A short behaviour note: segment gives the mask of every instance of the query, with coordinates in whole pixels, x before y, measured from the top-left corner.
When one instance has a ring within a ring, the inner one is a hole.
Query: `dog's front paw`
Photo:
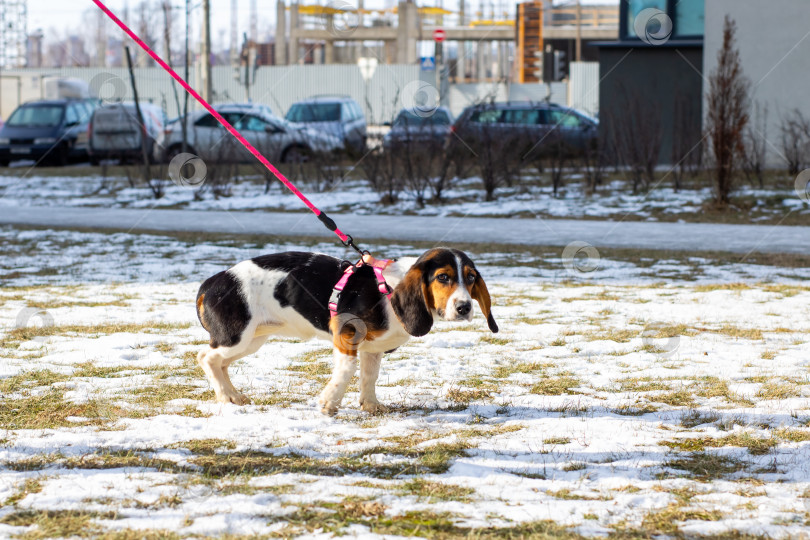
[[[216,397],[217,401],[223,403],[229,403],[241,406],[242,405],[248,405],[251,401],[248,397],[243,394],[236,392],[230,392],[226,391]]]
[[[376,401],[364,400],[366,401],[361,402],[361,410],[370,414],[381,414],[389,412],[390,409],[386,406]]]
[[[330,416],[335,416],[338,410],[339,402],[333,400],[325,389],[320,395],[318,403],[321,408],[321,413]]]

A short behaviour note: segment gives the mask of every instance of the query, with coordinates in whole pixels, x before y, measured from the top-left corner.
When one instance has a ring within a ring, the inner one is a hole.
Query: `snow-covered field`
[[[548,185],[539,185],[536,179],[526,179],[517,186],[498,188],[496,201],[484,201],[479,179],[473,178],[458,181],[444,195],[444,203],[419,207],[410,193],[403,192],[397,204],[381,205],[379,195],[371,190],[365,182],[349,179],[338,183],[324,192],[317,192],[308,184],[299,185],[317,206],[328,212],[337,211],[399,215],[406,213],[419,215],[568,218],[638,219],[651,221],[710,220],[703,209],[712,199],[711,188],[687,189],[676,192],[666,182],[647,193],[632,194],[626,184],[619,180],[610,181],[595,194],[584,194],[581,175],[572,173],[556,198]],[[147,186],[130,187],[124,179],[95,176],[43,176],[31,171],[27,177],[0,176],[0,206],[93,206],[139,208],[183,208],[193,210],[255,210],[300,211],[301,202],[276,181],[266,194],[264,184],[254,177],[232,184],[228,197],[217,197],[212,192],[177,186],[167,180],[165,195],[156,201]],[[785,189],[754,189],[742,186],[734,194],[735,198],[746,201],[747,208],[732,208],[727,214],[743,213],[745,222],[779,222],[788,214],[799,220],[810,215],[810,205],[797,196],[790,179],[785,178]]]
[[[200,280],[242,259],[263,253],[298,248],[344,255],[334,244],[269,245],[210,238],[195,243],[170,237],[0,228],[0,523],[0,537],[109,536],[118,538],[257,535],[290,536],[321,534],[452,537],[541,537],[751,534],[777,536],[805,535],[810,514],[809,290],[806,270],[689,259],[623,261],[602,259],[599,270],[577,277],[565,271],[559,253],[471,253],[488,282],[502,333],[491,335],[479,314],[472,324],[440,323],[427,337],[414,340],[384,359],[377,396],[394,411],[373,417],[359,411],[355,384],[336,419],[320,415],[314,401],[331,368],[326,343],[276,339],[235,365],[234,383],[254,400],[246,407],[218,404],[193,359],[207,337],[196,321],[193,299]],[[371,247],[385,256],[413,255],[421,251],[408,246]]]

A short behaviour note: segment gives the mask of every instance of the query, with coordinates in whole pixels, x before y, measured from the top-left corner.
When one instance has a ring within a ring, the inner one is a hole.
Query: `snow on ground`
[[[317,206],[326,211],[350,211],[354,213],[485,216],[500,217],[509,216],[567,218],[585,217],[610,219],[631,217],[651,221],[679,219],[701,213],[704,204],[712,199],[711,188],[674,190],[663,184],[647,193],[632,194],[626,184],[619,180],[610,181],[595,194],[585,195],[581,182],[583,175],[571,173],[566,185],[555,198],[550,187],[527,178],[515,187],[498,188],[496,201],[484,201],[479,179],[471,178],[456,182],[444,195],[445,204],[419,207],[411,193],[403,192],[399,203],[392,205],[380,205],[380,196],[371,190],[365,182],[347,179],[322,192],[318,192],[308,183],[295,180]],[[261,210],[300,211],[301,202],[276,181],[265,194],[265,186],[255,178],[248,178],[231,186],[230,197],[216,197],[211,190],[202,192],[167,182],[165,195],[156,201],[147,187],[131,187],[121,178],[104,179],[99,176],[41,176],[34,174],[22,178],[14,176],[0,176],[0,206],[94,206],[140,208],[184,208],[193,210]],[[799,198],[793,190],[754,189],[742,185],[733,196],[751,200],[749,214],[752,222],[778,220],[787,214],[800,215],[810,214],[810,205]],[[785,180],[785,186],[792,186],[792,182]]]
[[[565,272],[557,253],[472,253],[488,283],[502,333],[491,335],[479,314],[472,324],[441,323],[426,337],[414,340],[385,358],[377,394],[393,411],[373,417],[359,411],[357,387],[353,384],[336,419],[320,415],[314,402],[331,369],[326,343],[275,339],[232,369],[234,383],[254,400],[246,407],[218,404],[194,360],[207,335],[197,322],[192,304],[199,281],[243,258],[284,249],[311,249],[344,255],[334,244],[277,245],[210,239],[194,243],[171,237],[0,228],[0,326],[0,537],[21,534],[37,537],[122,533],[122,537],[232,535],[467,536],[471,532],[504,536],[716,535],[733,531],[755,535],[796,536],[805,533],[810,511],[810,438],[808,309],[810,289],[802,285],[806,271],[700,259],[653,261],[602,260],[600,270],[578,277]],[[411,246],[371,247],[392,257],[419,253]]]

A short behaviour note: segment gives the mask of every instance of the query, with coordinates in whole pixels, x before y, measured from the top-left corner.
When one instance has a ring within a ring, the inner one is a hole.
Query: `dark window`
[[[195,122],[195,126],[200,127],[219,127],[220,125],[217,119],[210,114],[207,114]]]
[[[12,126],[55,126],[59,124],[62,118],[64,107],[63,106],[33,106],[21,107],[16,110],[7,121],[7,125]]]
[[[262,120],[254,116],[250,115],[248,116],[244,116],[240,121],[235,124],[235,129],[243,129],[249,131],[265,131],[265,127],[267,124]]]
[[[482,123],[487,124],[500,122],[501,117],[503,111],[496,109],[488,110],[474,111],[470,117],[470,121],[476,123]]]
[[[536,109],[508,109],[503,111],[502,122],[503,123],[525,125],[535,125],[540,123],[540,111]]]
[[[562,127],[577,128],[581,127],[583,123],[582,119],[575,114],[568,111],[560,110],[553,110],[549,111],[548,110],[550,123],[561,126]]]
[[[680,36],[703,36],[704,32],[704,19],[705,15],[704,4],[705,0],[679,0],[675,7],[675,18],[674,25],[675,35]]]
[[[69,105],[67,108],[65,118],[65,125],[78,125],[80,122],[80,118],[79,113],[75,105]]]
[[[402,110],[398,116],[394,124],[397,126],[414,126],[437,125],[449,125],[451,122],[446,112],[442,110],[436,110],[433,114],[423,117],[407,110]]]
[[[292,105],[286,116],[286,120],[294,122],[331,122],[340,121],[341,113],[341,103],[301,103]]]

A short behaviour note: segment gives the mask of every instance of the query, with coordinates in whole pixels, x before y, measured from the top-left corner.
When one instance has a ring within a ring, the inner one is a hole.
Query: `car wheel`
[[[69,159],[69,149],[67,143],[62,143],[56,147],[51,149],[48,161],[50,161],[53,165],[61,167],[68,165]]]
[[[281,160],[284,163],[304,163],[310,161],[311,153],[309,149],[303,146],[291,146],[283,152]]]
[[[171,146],[166,150],[165,155],[165,162],[168,163],[175,157],[183,152],[183,148],[182,144],[176,144]],[[187,153],[195,154],[196,156],[196,151],[189,145],[187,145],[186,150]]]
[[[89,163],[93,166],[99,166],[101,161],[99,157],[92,154],[89,158]]]

